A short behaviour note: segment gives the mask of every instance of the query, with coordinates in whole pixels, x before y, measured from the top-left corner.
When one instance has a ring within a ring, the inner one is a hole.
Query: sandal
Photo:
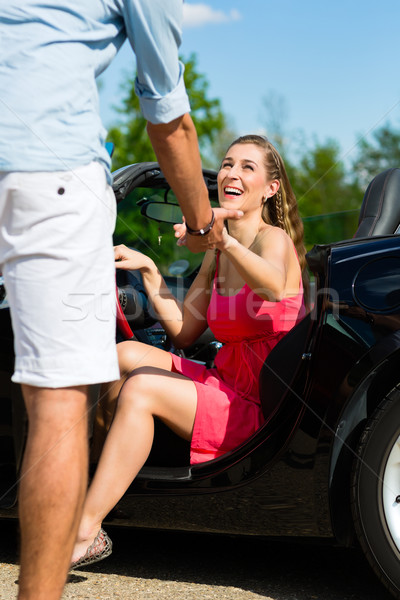
[[[93,542],[88,548],[85,554],[70,565],[70,570],[93,564],[106,558],[112,553],[112,541],[104,530],[101,528]]]

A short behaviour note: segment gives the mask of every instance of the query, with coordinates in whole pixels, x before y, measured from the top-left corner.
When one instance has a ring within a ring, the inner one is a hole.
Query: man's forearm
[[[187,222],[192,229],[199,229],[205,227],[211,220],[212,214],[207,189],[202,174],[197,135],[193,122],[189,114],[186,114],[168,124],[156,124],[148,123],[147,127],[148,133],[161,168],[168,182],[175,193],[183,213]]]

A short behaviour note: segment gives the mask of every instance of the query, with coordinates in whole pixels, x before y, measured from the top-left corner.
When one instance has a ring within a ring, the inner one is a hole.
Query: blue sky
[[[399,30],[400,18],[400,0],[337,0],[329,2],[325,0],[218,0],[186,0],[181,54],[187,58],[193,51],[197,55],[199,71],[207,76],[210,97],[218,97],[233,129],[240,133],[266,131],[267,119],[263,99],[274,96],[282,107],[282,124],[287,138],[298,139],[298,132],[303,132],[305,143],[324,142],[330,137],[338,141],[344,160],[354,156],[357,140],[388,122],[397,128],[400,124]],[[128,74],[134,74],[135,62],[129,46],[125,44],[114,62],[102,77],[101,108],[104,123],[107,127],[119,119],[111,107],[120,104],[122,83]]]

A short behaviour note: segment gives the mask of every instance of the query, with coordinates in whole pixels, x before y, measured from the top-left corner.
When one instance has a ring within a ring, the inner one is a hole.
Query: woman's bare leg
[[[145,462],[151,450],[154,434],[154,416],[160,418],[176,433],[187,440],[191,439],[197,406],[197,393],[193,381],[181,375],[154,367],[142,367],[135,370],[125,383],[120,394],[114,419],[106,440],[97,470],[87,495],[72,561],[82,557],[97,534],[104,518],[121,498]]]
[[[128,341],[117,344],[118,359],[121,377],[118,381],[103,384],[101,388],[100,397],[95,416],[93,427],[93,433],[90,454],[90,459],[92,463],[97,462],[100,456],[115,413],[116,404],[119,393],[127,378],[133,370],[141,366],[155,366],[167,370],[171,370],[172,362],[170,353],[146,344],[135,341]]]

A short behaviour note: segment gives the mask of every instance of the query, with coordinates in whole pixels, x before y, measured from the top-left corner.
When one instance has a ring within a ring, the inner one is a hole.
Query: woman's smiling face
[[[267,196],[271,195],[271,185],[268,181],[264,165],[264,151],[256,145],[249,143],[244,144],[236,144],[229,148],[221,166],[218,176],[218,192],[220,205],[225,208],[246,209],[248,210],[256,207],[260,208],[263,200]]]

